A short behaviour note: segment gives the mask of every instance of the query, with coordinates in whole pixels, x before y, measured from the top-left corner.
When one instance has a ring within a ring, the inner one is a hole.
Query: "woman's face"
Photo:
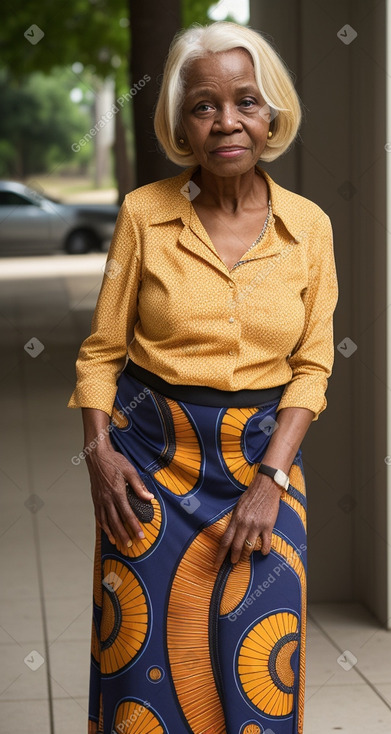
[[[185,137],[187,142],[201,166],[218,176],[231,176],[244,173],[257,163],[267,142],[269,124],[264,101],[256,83],[251,56],[243,49],[234,49],[229,51],[212,54],[192,61],[187,70],[185,81],[185,95],[182,110],[182,122],[180,136]]]

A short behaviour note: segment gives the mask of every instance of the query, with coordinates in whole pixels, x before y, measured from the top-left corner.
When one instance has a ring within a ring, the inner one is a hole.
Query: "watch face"
[[[272,477],[275,482],[285,489],[288,489],[289,483],[289,476],[284,472],[280,469],[275,469],[264,464],[261,464],[258,471],[262,472]]]
[[[289,479],[282,470],[278,469],[275,474],[274,476],[274,480],[283,487],[285,488],[287,484],[287,477],[289,483]]]

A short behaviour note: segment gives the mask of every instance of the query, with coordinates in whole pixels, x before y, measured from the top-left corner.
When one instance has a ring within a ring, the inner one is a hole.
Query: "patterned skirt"
[[[88,729],[89,734],[301,734],[303,730],[305,675],[306,593],[306,495],[301,449],[297,452],[289,473],[290,486],[282,495],[269,555],[262,555],[260,537],[250,556],[232,565],[229,552],[218,570],[213,565],[219,542],[230,521],[236,503],[256,475],[272,434],[279,399],[246,407],[216,407],[173,399],[153,390],[123,370],[117,381],[117,392],[109,428],[112,445],[131,462],[154,497],[151,501],[140,500],[129,486],[127,498],[146,535],[140,540],[130,531],[134,544],[129,548],[112,543],[96,522]]]

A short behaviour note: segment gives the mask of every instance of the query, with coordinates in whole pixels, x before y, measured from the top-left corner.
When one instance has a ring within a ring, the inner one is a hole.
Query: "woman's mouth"
[[[237,146],[230,146],[225,147],[221,147],[216,149],[212,151],[212,153],[226,158],[231,158],[236,157],[244,153],[247,149],[243,147]]]

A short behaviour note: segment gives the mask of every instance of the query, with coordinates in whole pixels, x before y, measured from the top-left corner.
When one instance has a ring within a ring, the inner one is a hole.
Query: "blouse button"
[[[234,355],[234,351],[233,350],[229,350],[229,352],[228,352],[230,356],[233,356]]]
[[[231,316],[229,319],[229,322],[232,323],[234,322],[234,317]]]
[[[231,280],[229,283],[229,287],[232,288],[234,288],[234,284]]]

